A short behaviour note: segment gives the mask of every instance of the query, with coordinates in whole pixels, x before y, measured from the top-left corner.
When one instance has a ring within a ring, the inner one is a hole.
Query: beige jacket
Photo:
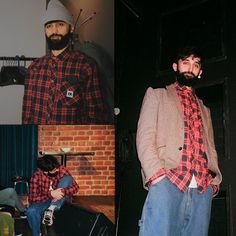
[[[182,153],[182,148],[184,141],[184,133],[183,114],[176,90],[175,91],[173,84],[163,88],[154,89],[149,87],[147,90],[143,100],[137,130],[136,142],[138,157],[141,163],[144,186],[155,173],[162,168],[169,169],[175,168],[179,165]],[[222,176],[218,167],[217,154],[215,148],[212,124],[210,113],[210,111],[207,107],[203,105],[202,101],[198,99],[199,106],[201,110],[204,133],[204,143],[208,160],[208,168],[216,174],[212,184],[219,185],[222,180]]]

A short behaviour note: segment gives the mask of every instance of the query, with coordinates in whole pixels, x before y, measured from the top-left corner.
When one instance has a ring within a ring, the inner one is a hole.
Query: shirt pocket
[[[83,89],[83,85],[79,82],[79,79],[75,76],[67,76],[63,78],[60,88],[59,93],[59,101],[61,101],[63,107],[64,106],[69,107],[73,107],[82,106]]]

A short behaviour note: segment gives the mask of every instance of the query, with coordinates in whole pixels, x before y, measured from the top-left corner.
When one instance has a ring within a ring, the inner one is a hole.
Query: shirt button
[[[178,150],[181,151],[182,149],[182,147],[179,147]]]

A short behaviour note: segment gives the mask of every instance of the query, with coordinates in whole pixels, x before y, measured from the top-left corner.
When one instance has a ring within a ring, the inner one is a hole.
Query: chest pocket
[[[62,80],[59,92],[59,100],[62,104],[64,106],[74,107],[75,106],[82,105],[82,100],[83,94],[84,88],[83,90],[83,85],[79,79],[75,76],[65,76]]]

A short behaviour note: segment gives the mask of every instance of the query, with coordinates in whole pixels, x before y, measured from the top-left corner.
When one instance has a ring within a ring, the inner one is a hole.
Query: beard
[[[180,73],[178,70],[175,74],[176,75],[176,79],[180,86],[184,86],[193,87],[196,85],[199,80],[198,77],[193,74],[194,73],[188,72],[184,72]]]
[[[49,50],[60,50],[64,48],[68,45],[72,35],[71,32],[68,32],[68,33],[64,35],[58,34],[53,34],[48,37],[49,36],[46,36],[46,40],[48,45]],[[51,39],[54,37],[59,35],[60,39]]]

